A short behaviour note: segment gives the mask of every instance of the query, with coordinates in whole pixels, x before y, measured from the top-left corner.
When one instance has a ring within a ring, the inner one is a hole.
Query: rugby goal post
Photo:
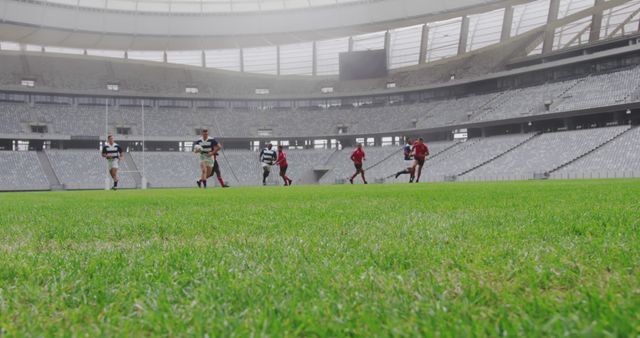
[[[125,160],[126,169],[122,168],[118,170],[118,175],[125,175],[134,174],[140,175],[140,189],[146,189],[148,187],[145,170],[146,165],[145,146],[145,114],[144,99],[140,101],[141,111],[141,135],[142,157],[142,162],[141,164],[142,168],[135,168],[138,170],[130,170],[130,169]],[[107,138],[110,133],[109,130],[109,97],[105,101],[105,133],[102,145],[106,142]],[[110,190],[112,180],[109,172],[108,163],[105,166],[105,171],[104,190]],[[126,186],[122,188],[132,188]]]

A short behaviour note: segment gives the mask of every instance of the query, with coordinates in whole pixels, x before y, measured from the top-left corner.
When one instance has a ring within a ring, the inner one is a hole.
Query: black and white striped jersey
[[[260,161],[263,163],[271,165],[277,160],[277,154],[276,150],[273,149],[269,150],[268,148],[264,148],[260,153]]]
[[[203,154],[206,154],[212,151],[215,146],[218,145],[218,141],[215,139],[210,137],[206,140],[205,140],[201,138],[194,142],[194,146],[196,145],[200,145],[201,147],[201,151],[199,151]]]
[[[102,147],[102,154],[106,154],[106,158],[108,159],[112,159],[117,158],[123,153],[122,149],[116,142],[112,145],[111,145],[107,143]]]

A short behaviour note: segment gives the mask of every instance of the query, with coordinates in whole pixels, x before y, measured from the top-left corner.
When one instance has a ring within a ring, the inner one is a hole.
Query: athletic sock
[[[206,188],[207,186],[207,181],[205,180],[201,180],[203,187]]]
[[[114,181],[114,182],[113,186],[116,187],[118,186],[118,181]]]
[[[221,185],[222,186],[226,185],[225,184],[223,180],[220,176],[217,176],[217,179]]]

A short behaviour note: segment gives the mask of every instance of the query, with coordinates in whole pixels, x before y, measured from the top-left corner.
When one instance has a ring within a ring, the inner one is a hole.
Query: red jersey
[[[278,155],[277,162],[280,167],[287,167],[288,165],[288,163],[286,157],[287,157],[285,152],[283,151],[279,152],[278,151]]]
[[[414,156],[414,158],[419,160],[423,160],[429,155],[429,151],[427,145],[423,143],[421,145],[419,142],[415,142],[413,146]]]
[[[361,149],[355,148],[357,149],[353,151],[351,155],[351,159],[354,163],[355,164],[362,164],[363,159],[365,158],[365,154],[363,150]]]

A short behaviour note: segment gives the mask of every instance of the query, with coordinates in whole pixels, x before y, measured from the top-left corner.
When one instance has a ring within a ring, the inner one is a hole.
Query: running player
[[[259,157],[263,170],[263,185],[267,186],[266,185],[266,180],[270,173],[272,165],[276,162],[278,156],[275,150],[272,149],[272,144],[268,143],[265,148],[261,150]]]
[[[109,134],[107,140],[107,142],[102,148],[101,154],[103,158],[107,159],[108,163],[108,169],[113,182],[112,190],[117,190],[118,187],[119,177],[118,175],[119,163],[123,158],[123,150],[118,144],[114,142],[114,138],[113,135]]]
[[[414,143],[411,154],[414,156],[414,162],[412,168],[413,171],[416,172],[416,167],[420,167],[417,170],[417,175],[415,181],[417,184],[421,176],[422,169],[424,165],[426,158],[429,154],[428,146],[424,142],[423,138],[418,138],[418,140]]]
[[[284,181],[284,186],[288,186],[292,185],[292,181],[286,174],[288,167],[287,155],[286,154],[283,149],[283,148],[282,144],[277,147],[278,151],[277,160],[275,164],[279,166],[280,168],[280,176]]]
[[[194,147],[199,146],[200,167],[201,171],[200,179],[196,183],[199,188],[207,188],[207,179],[215,174],[222,187],[226,188],[228,186],[224,181],[221,176],[218,163],[217,162],[217,155],[221,147],[221,146],[215,138],[209,137],[208,129],[204,128],[201,132],[201,138],[194,142]]]
[[[411,137],[406,137],[406,143],[403,148],[403,152],[404,162],[406,166],[404,170],[400,171],[395,174],[396,179],[401,175],[406,174],[410,174],[410,178],[409,183],[413,182],[415,177],[414,174],[415,172],[413,166],[412,143],[413,145]]]
[[[355,177],[360,173],[364,184],[367,184],[363,167],[363,161],[366,161],[366,157],[365,153],[362,148],[362,143],[358,143],[357,147],[352,153],[350,157],[354,164],[356,171],[349,180],[352,185]]]

